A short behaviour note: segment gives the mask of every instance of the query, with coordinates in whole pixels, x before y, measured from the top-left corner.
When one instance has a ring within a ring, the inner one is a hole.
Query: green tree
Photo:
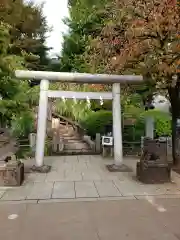
[[[24,130],[27,134],[27,130],[32,128],[32,110],[30,107],[34,97],[27,81],[22,81],[15,79],[13,73],[15,69],[20,69],[24,68],[23,65],[24,61],[23,57],[18,56],[10,54],[9,53],[11,46],[10,42],[11,38],[10,33],[11,26],[8,25],[1,22],[0,25],[0,93],[1,97],[0,104],[0,119],[1,125],[7,125],[11,126],[14,132],[19,134],[15,136],[22,136]]]
[[[108,39],[104,46],[109,52],[116,45],[112,42],[117,40],[115,36],[118,35],[118,31],[114,37],[114,29],[111,33],[111,29],[109,27],[110,33],[108,33],[108,26],[106,30],[107,25],[109,26],[112,21],[113,17],[112,6],[113,5],[112,1],[102,1],[100,0],[96,1],[79,0],[75,1],[69,1],[70,18],[65,20],[69,28],[69,33],[64,36],[64,42],[61,60],[61,71],[70,71],[98,73],[99,72],[103,73],[107,71],[105,64],[106,58],[102,57],[98,64],[95,64],[97,54],[100,52],[98,59],[101,57],[101,50],[97,49],[96,43],[99,42],[104,41],[104,35]],[[143,86],[137,89],[137,87],[133,89],[126,86],[124,87],[122,95],[126,96],[130,96],[138,91],[143,98],[144,103],[147,96],[151,93],[149,86]],[[103,86],[91,85],[96,90],[111,90],[111,86]],[[95,109],[102,108],[93,102],[92,106]],[[92,53],[93,50],[98,52],[96,54]],[[112,38],[111,40],[110,36],[111,34]],[[90,43],[92,44],[90,47]]]
[[[110,1],[106,0],[97,0],[99,1],[91,0],[92,1],[84,0],[78,0],[74,1],[69,1],[69,7],[70,17],[64,21],[69,28],[69,33],[64,36],[64,41],[62,54],[61,61],[61,71],[68,71],[87,72],[88,70],[83,58],[83,53],[88,49],[90,40],[92,36],[96,37],[100,34],[101,30],[102,24],[107,13],[101,7],[106,5]]]
[[[21,65],[23,61],[23,59],[14,55],[8,55],[8,51],[10,43],[10,36],[9,29],[10,31],[10,26],[6,25],[7,24],[0,23],[0,93],[1,97],[0,104],[0,108],[1,118],[7,118],[8,120],[15,110],[18,111],[25,106],[19,106],[18,101],[13,101],[14,97],[20,92],[20,86],[14,78],[13,79],[12,73],[13,69],[17,67],[19,68]]]
[[[14,55],[23,56],[24,60],[24,63],[28,69],[33,70],[42,70],[46,69],[47,65],[48,65],[49,61],[47,57],[47,51],[49,50],[45,45],[45,35],[48,29],[45,18],[42,13],[42,5],[38,6],[33,4],[32,2],[28,3],[24,3],[24,1],[20,0],[0,0],[0,21],[1,21],[11,26],[10,33],[10,38],[11,48],[9,49],[9,53]]]
[[[97,37],[101,32],[102,24],[105,18],[106,13],[102,7],[111,1],[107,0],[97,0],[99,1],[91,0],[78,0],[74,1],[69,1],[69,7],[70,17],[64,21],[69,28],[69,32],[64,37],[64,41],[62,53],[61,58],[60,56],[61,71],[68,72],[87,72],[90,70],[86,67],[88,66],[84,60],[84,54],[89,47],[90,42],[92,37]],[[91,100],[91,109],[88,108],[86,101],[79,101],[75,104],[73,104],[73,101],[69,100],[64,103],[63,101],[57,99],[56,104],[56,109],[63,114],[79,121],[92,111],[94,109],[100,109],[102,108],[98,102]],[[80,91],[101,91],[105,89],[100,85],[95,85],[85,85],[81,86],[71,85],[66,85],[65,89]],[[60,87],[57,88],[63,88],[62,84],[56,84]],[[109,103],[106,104],[108,108]]]

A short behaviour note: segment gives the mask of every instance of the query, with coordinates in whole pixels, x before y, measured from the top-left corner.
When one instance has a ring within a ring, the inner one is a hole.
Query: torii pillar
[[[112,172],[128,172],[132,171],[129,167],[124,164],[123,163],[123,153],[122,134],[122,126],[121,113],[121,109],[120,90],[121,90],[120,83],[114,83],[112,86],[112,92],[113,98],[112,98],[113,126],[113,130],[114,148],[114,164],[108,165],[107,166],[108,170]]]
[[[120,84],[118,83],[114,83],[112,86],[112,91],[113,97],[112,101],[113,125],[113,129],[114,147],[114,163],[116,166],[120,166],[122,164],[123,158],[122,138],[122,132],[121,115],[121,111],[120,92]]]

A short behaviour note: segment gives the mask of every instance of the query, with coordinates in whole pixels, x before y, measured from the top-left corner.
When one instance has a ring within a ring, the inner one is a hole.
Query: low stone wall
[[[95,142],[91,140],[91,137],[87,135],[85,135],[84,134],[83,139],[89,146],[91,150],[95,151],[96,150],[95,146]]]

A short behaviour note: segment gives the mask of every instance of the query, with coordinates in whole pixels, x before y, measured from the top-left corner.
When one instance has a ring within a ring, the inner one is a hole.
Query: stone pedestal
[[[149,166],[145,168],[143,166],[140,162],[138,162],[136,168],[137,176],[138,180],[142,182],[147,184],[162,183],[169,182],[171,179],[171,169],[170,167],[165,165],[157,166],[155,165]]]
[[[145,140],[144,138],[144,146],[140,161],[137,164],[136,170],[137,176],[137,177],[141,182],[146,183],[162,183],[169,182],[171,179],[171,169],[170,165],[168,161],[167,152],[167,141],[161,142],[158,140],[154,140],[146,138]]]
[[[114,151],[113,146],[103,146],[102,149],[102,155],[104,158],[107,157],[113,157],[113,149]]]
[[[5,164],[1,164],[0,169],[0,186],[19,186],[23,183],[24,179],[24,164],[20,162],[16,161],[11,161]]]
[[[33,172],[44,173],[49,173],[51,169],[51,166],[46,165],[40,166],[42,167],[38,167],[34,165],[33,165],[31,169]]]

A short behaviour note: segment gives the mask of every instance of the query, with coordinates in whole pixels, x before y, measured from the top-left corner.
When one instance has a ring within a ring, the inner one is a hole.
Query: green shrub
[[[155,131],[156,135],[161,136],[170,136],[171,134],[171,116],[166,113],[162,113],[156,110],[151,110],[147,112],[144,112],[141,114],[139,116],[136,120],[136,122],[134,126],[125,126],[123,130],[123,141],[139,141],[141,140],[141,136],[145,136],[145,117],[150,116],[154,117],[155,121]],[[112,126],[112,112],[110,111],[101,110],[99,111],[90,113],[85,119],[85,120],[81,122],[82,127],[87,130],[87,134],[94,138],[97,132],[98,133],[102,134],[106,133],[106,127],[110,125]]]
[[[144,120],[145,122],[145,118],[149,116],[149,117],[153,117],[155,121],[155,131],[156,135],[160,137],[161,136],[171,136],[172,132],[171,125],[171,116],[167,113],[156,110],[150,110],[148,111],[143,113],[141,116]]]
[[[90,113],[81,123],[82,127],[85,129],[86,129],[87,134],[91,136],[93,139],[96,135],[96,133],[104,134],[106,131],[106,127],[110,125],[112,126],[112,113],[111,111],[107,111],[101,110],[99,111]]]
[[[111,126],[113,125],[112,114],[112,112],[111,111],[99,110],[101,111],[93,112],[87,116],[83,122],[81,122],[82,127],[85,129],[86,129],[87,134],[94,138],[97,132],[98,133],[102,134],[106,133],[106,127],[110,125]],[[125,126],[122,133],[124,142],[125,141],[140,141],[142,135],[143,136],[144,136],[145,126],[144,121],[141,117],[140,120],[139,118],[134,126]]]
[[[141,119],[137,119],[134,125],[126,126],[125,125],[122,131],[123,141],[128,142],[138,142],[140,141],[142,136],[144,136],[145,132],[145,122]]]
[[[34,121],[33,114],[30,112],[24,112],[20,115],[14,115],[11,122],[11,129],[13,136],[17,137],[18,138],[24,137],[28,137],[29,133],[33,130],[34,125]]]
[[[172,135],[171,122],[169,119],[164,119],[158,118],[160,119],[156,119],[155,126],[155,131],[158,136],[170,136]]]
[[[143,119],[138,118],[136,123],[135,126],[135,135],[134,140],[136,141],[140,141],[142,136],[146,135],[145,134],[145,122],[141,120]]]

